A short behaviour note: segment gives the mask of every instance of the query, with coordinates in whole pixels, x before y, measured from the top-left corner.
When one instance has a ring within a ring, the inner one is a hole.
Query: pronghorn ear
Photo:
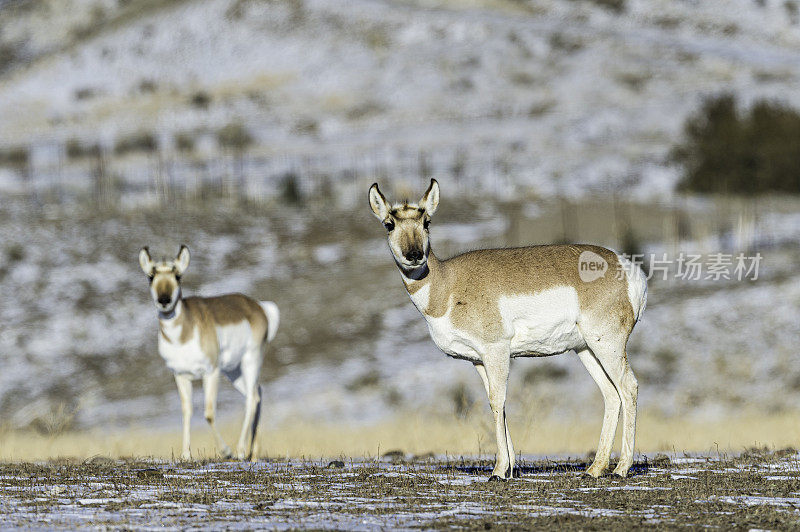
[[[438,183],[435,179],[431,179],[431,183],[428,189],[425,193],[420,201],[420,205],[424,208],[427,214],[431,217],[435,212],[439,203],[439,187]]]
[[[140,266],[144,273],[148,276],[152,276],[154,264],[151,258],[148,247],[143,247],[139,254],[139,260]]]
[[[174,262],[176,268],[176,272],[178,276],[182,275],[188,267],[190,260],[190,255],[188,247],[182,244],[179,252],[175,261]]]
[[[371,208],[375,216],[382,222],[389,216],[389,205],[386,199],[379,190],[377,183],[375,183],[370,187],[369,194],[369,200]]]

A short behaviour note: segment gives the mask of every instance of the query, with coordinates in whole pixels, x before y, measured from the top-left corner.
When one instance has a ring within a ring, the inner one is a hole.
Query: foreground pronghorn
[[[597,478],[607,469],[621,406],[623,415],[622,452],[615,474],[625,477],[633,461],[638,383],[627,361],[626,342],[646,303],[646,278],[640,269],[608,249],[589,245],[550,245],[519,248],[476,250],[440,262],[430,249],[428,226],[439,202],[439,184],[434,179],[418,204],[390,204],[374,183],[368,192],[372,212],[387,228],[389,246],[411,299],[426,320],[433,340],[441,350],[452,357],[466,359],[474,364],[484,384],[494,418],[497,446],[496,464],[489,480],[508,479],[514,475],[514,452],[505,417],[506,386],[511,358],[526,356],[550,356],[574,350],[599,387],[604,399],[605,412],[596,458],[586,473]],[[582,277],[579,267],[585,261],[594,261],[597,269]]]
[[[190,256],[187,246],[182,246],[175,261],[153,262],[147,247],[141,249],[139,257],[140,265],[150,282],[150,291],[158,312],[160,331],[158,341],[159,353],[174,374],[181,401],[183,417],[183,441],[181,459],[191,459],[190,444],[190,432],[192,381],[202,377],[205,396],[205,416],[210,426],[221,454],[227,458],[233,455],[214,425],[218,385],[221,371],[246,398],[245,416],[237,450],[238,459],[248,459],[253,456],[257,427],[260,415],[261,391],[258,380],[266,348],[275,336],[279,321],[279,310],[273,302],[258,302],[241,294],[230,294],[217,297],[182,297],[180,279],[189,264]]]

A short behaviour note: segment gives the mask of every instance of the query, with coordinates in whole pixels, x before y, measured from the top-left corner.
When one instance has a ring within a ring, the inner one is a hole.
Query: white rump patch
[[[627,293],[633,310],[635,321],[639,320],[646,306],[647,294],[647,279],[643,271],[639,266],[634,264],[624,256],[618,255],[618,259],[620,262],[621,268],[625,273],[627,281]]]
[[[585,343],[577,326],[580,310],[577,292],[574,287],[562,286],[549,289],[533,295],[500,296],[499,309],[504,330],[511,338],[510,349],[512,354],[533,353],[544,355],[558,354],[573,349],[581,348]]]
[[[260,301],[259,303],[266,315],[268,322],[267,340],[271,342],[276,335],[279,324],[280,315],[278,307],[273,301]]]

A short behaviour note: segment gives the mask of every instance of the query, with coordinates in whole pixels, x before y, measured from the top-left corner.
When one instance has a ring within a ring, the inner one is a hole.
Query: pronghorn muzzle
[[[424,259],[425,255],[422,249],[413,249],[405,252],[404,256],[407,261],[412,264],[419,264]]]

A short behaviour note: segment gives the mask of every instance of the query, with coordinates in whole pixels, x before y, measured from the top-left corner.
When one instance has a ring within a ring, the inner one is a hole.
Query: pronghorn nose
[[[158,299],[157,300],[160,305],[165,306],[169,304],[172,298],[168,295],[159,295]]]
[[[422,251],[420,250],[411,250],[405,254],[405,258],[409,261],[413,262],[416,261],[420,261],[423,259],[424,255]]]

